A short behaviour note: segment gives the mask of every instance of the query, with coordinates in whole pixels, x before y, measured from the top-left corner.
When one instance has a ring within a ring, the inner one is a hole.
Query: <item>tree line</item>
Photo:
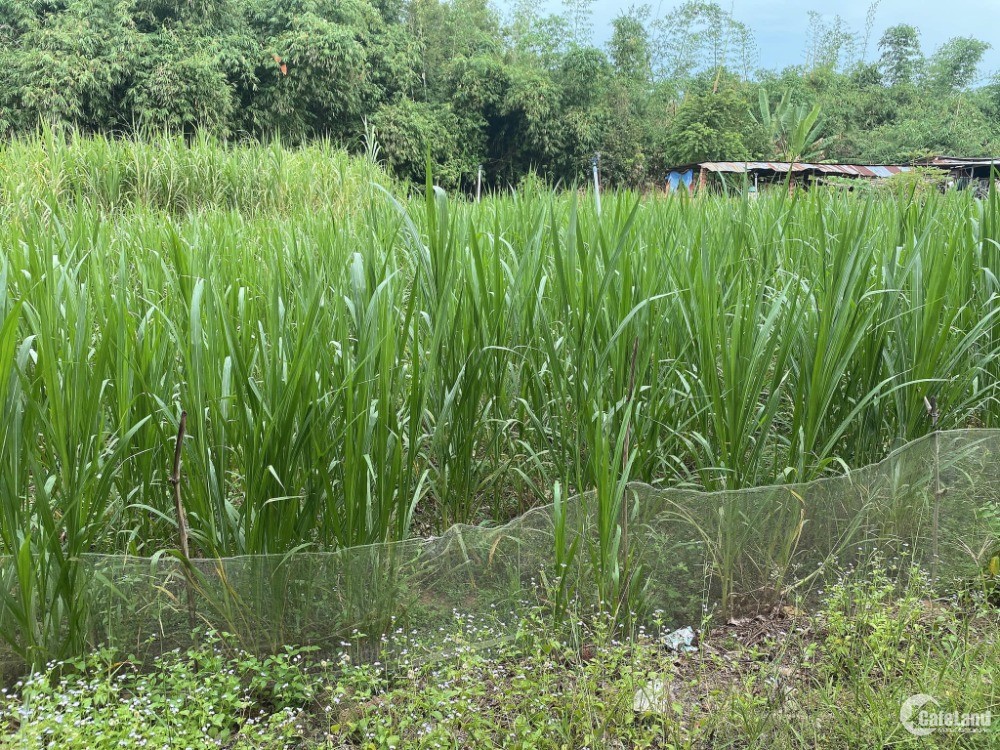
[[[482,164],[487,183],[508,184],[531,174],[568,184],[585,176],[593,153],[600,152],[602,177],[613,184],[638,186],[662,181],[667,165],[710,159],[731,160],[788,158],[893,163],[935,153],[974,155],[996,153],[1000,144],[1000,79],[980,75],[987,43],[959,37],[925,53],[916,27],[898,24],[872,39],[875,5],[864,30],[812,14],[801,63],[781,70],[760,70],[753,32],[714,1],[688,0],[659,18],[646,6],[634,7],[614,18],[608,42],[595,45],[590,0],[566,0],[558,13],[549,13],[541,0],[511,0],[501,8],[485,0],[0,0],[0,133],[9,136],[32,131],[43,123],[84,132],[135,133],[150,130],[189,134],[202,130],[228,139],[274,139],[293,144],[324,137],[383,162],[401,178],[420,179],[429,152],[442,185],[469,188]]]

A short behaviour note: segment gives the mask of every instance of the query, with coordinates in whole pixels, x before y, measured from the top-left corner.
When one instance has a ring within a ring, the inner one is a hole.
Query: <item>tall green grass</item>
[[[493,196],[477,204],[433,190],[409,199],[368,162],[354,161],[324,145],[298,151],[161,138],[146,142],[69,138],[49,132],[0,148],[0,553],[17,559],[3,616],[25,623],[14,644],[29,657],[45,642],[74,643],[74,556],[86,552],[153,553],[176,544],[168,478],[180,411],[189,412],[182,489],[195,553],[205,555],[269,553],[373,543],[463,522],[505,519],[547,499],[556,481],[567,494],[596,488],[606,580],[619,587],[626,480],[720,489],[813,478],[878,459],[893,445],[928,431],[922,397],[936,396],[944,427],[998,424],[1000,248],[999,198],[977,201],[966,194],[932,195],[922,199],[776,191],[759,199],[605,196],[602,217],[574,194],[530,191]],[[37,632],[40,610],[51,614],[50,632]]]

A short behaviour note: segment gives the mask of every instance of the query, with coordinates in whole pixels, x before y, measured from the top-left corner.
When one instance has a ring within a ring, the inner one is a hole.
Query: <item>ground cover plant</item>
[[[88,552],[152,556],[178,546],[169,477],[181,413],[188,412],[181,491],[195,557],[333,550],[439,532],[456,523],[501,523],[553,497],[591,491],[599,522],[601,580],[617,577],[626,481],[721,490],[814,479],[882,459],[894,446],[932,430],[926,398],[935,399],[941,428],[998,425],[998,198],[897,192],[874,196],[776,191],[753,202],[738,197],[666,198],[607,193],[599,215],[589,194],[528,189],[472,203],[427,185],[422,194],[394,187],[370,160],[350,160],[329,148],[231,147],[205,139],[143,142],[46,134],[5,145],[0,160],[0,409],[0,551],[7,561],[0,632],[22,659],[37,666],[79,652],[86,637],[78,559]]]
[[[452,640],[458,648],[450,658],[423,661],[419,640],[412,641],[412,656],[401,662],[353,662],[347,651],[328,659],[293,647],[265,660],[238,650],[225,636],[202,634],[201,645],[160,657],[153,671],[138,670],[125,653],[101,651],[83,659],[54,664],[2,694],[0,720],[9,746],[23,748],[161,747],[224,748],[548,748],[856,748],[865,747],[936,748],[995,747],[997,726],[976,734],[939,731],[923,738],[909,734],[899,722],[900,704],[913,693],[933,693],[946,711],[995,712],[999,701],[993,673],[1000,654],[997,612],[982,600],[936,600],[926,578],[915,575],[903,587],[875,571],[845,573],[825,596],[823,605],[810,615],[789,607],[769,615],[706,623],[696,648],[672,649],[657,623],[619,641],[612,620],[596,618],[584,627],[554,630],[544,612],[526,610],[519,627],[520,637],[484,651],[475,641],[491,637],[490,625],[458,611],[439,639]]]

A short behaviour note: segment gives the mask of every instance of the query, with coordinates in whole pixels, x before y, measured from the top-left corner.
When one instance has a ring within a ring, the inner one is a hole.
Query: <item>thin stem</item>
[[[191,577],[190,564],[189,536],[186,515],[183,505],[181,490],[181,464],[183,443],[186,431],[187,412],[182,410],[176,439],[172,472],[169,481],[173,489],[173,495],[178,526],[179,543],[185,569],[186,584],[190,625],[193,629],[195,619],[195,606],[193,582]]]

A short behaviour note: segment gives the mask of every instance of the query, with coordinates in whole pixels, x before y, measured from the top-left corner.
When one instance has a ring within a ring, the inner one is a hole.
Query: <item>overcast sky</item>
[[[877,55],[876,43],[886,27],[900,23],[910,23],[920,30],[923,49],[927,54],[950,38],[958,36],[974,36],[993,45],[984,60],[982,73],[1000,70],[1000,0],[882,0],[878,7],[868,55],[869,59]],[[815,10],[824,13],[830,21],[837,13],[854,29],[860,33],[864,31],[871,0],[840,0],[821,2],[794,0],[719,0],[720,4],[752,29],[759,47],[761,67],[778,68],[802,62],[809,22],[808,11]],[[634,4],[649,4],[655,14],[664,15],[680,4],[679,0],[595,0],[593,18],[596,41],[601,44],[608,38],[610,21],[619,13]],[[548,0],[554,11],[560,8],[559,0]]]

